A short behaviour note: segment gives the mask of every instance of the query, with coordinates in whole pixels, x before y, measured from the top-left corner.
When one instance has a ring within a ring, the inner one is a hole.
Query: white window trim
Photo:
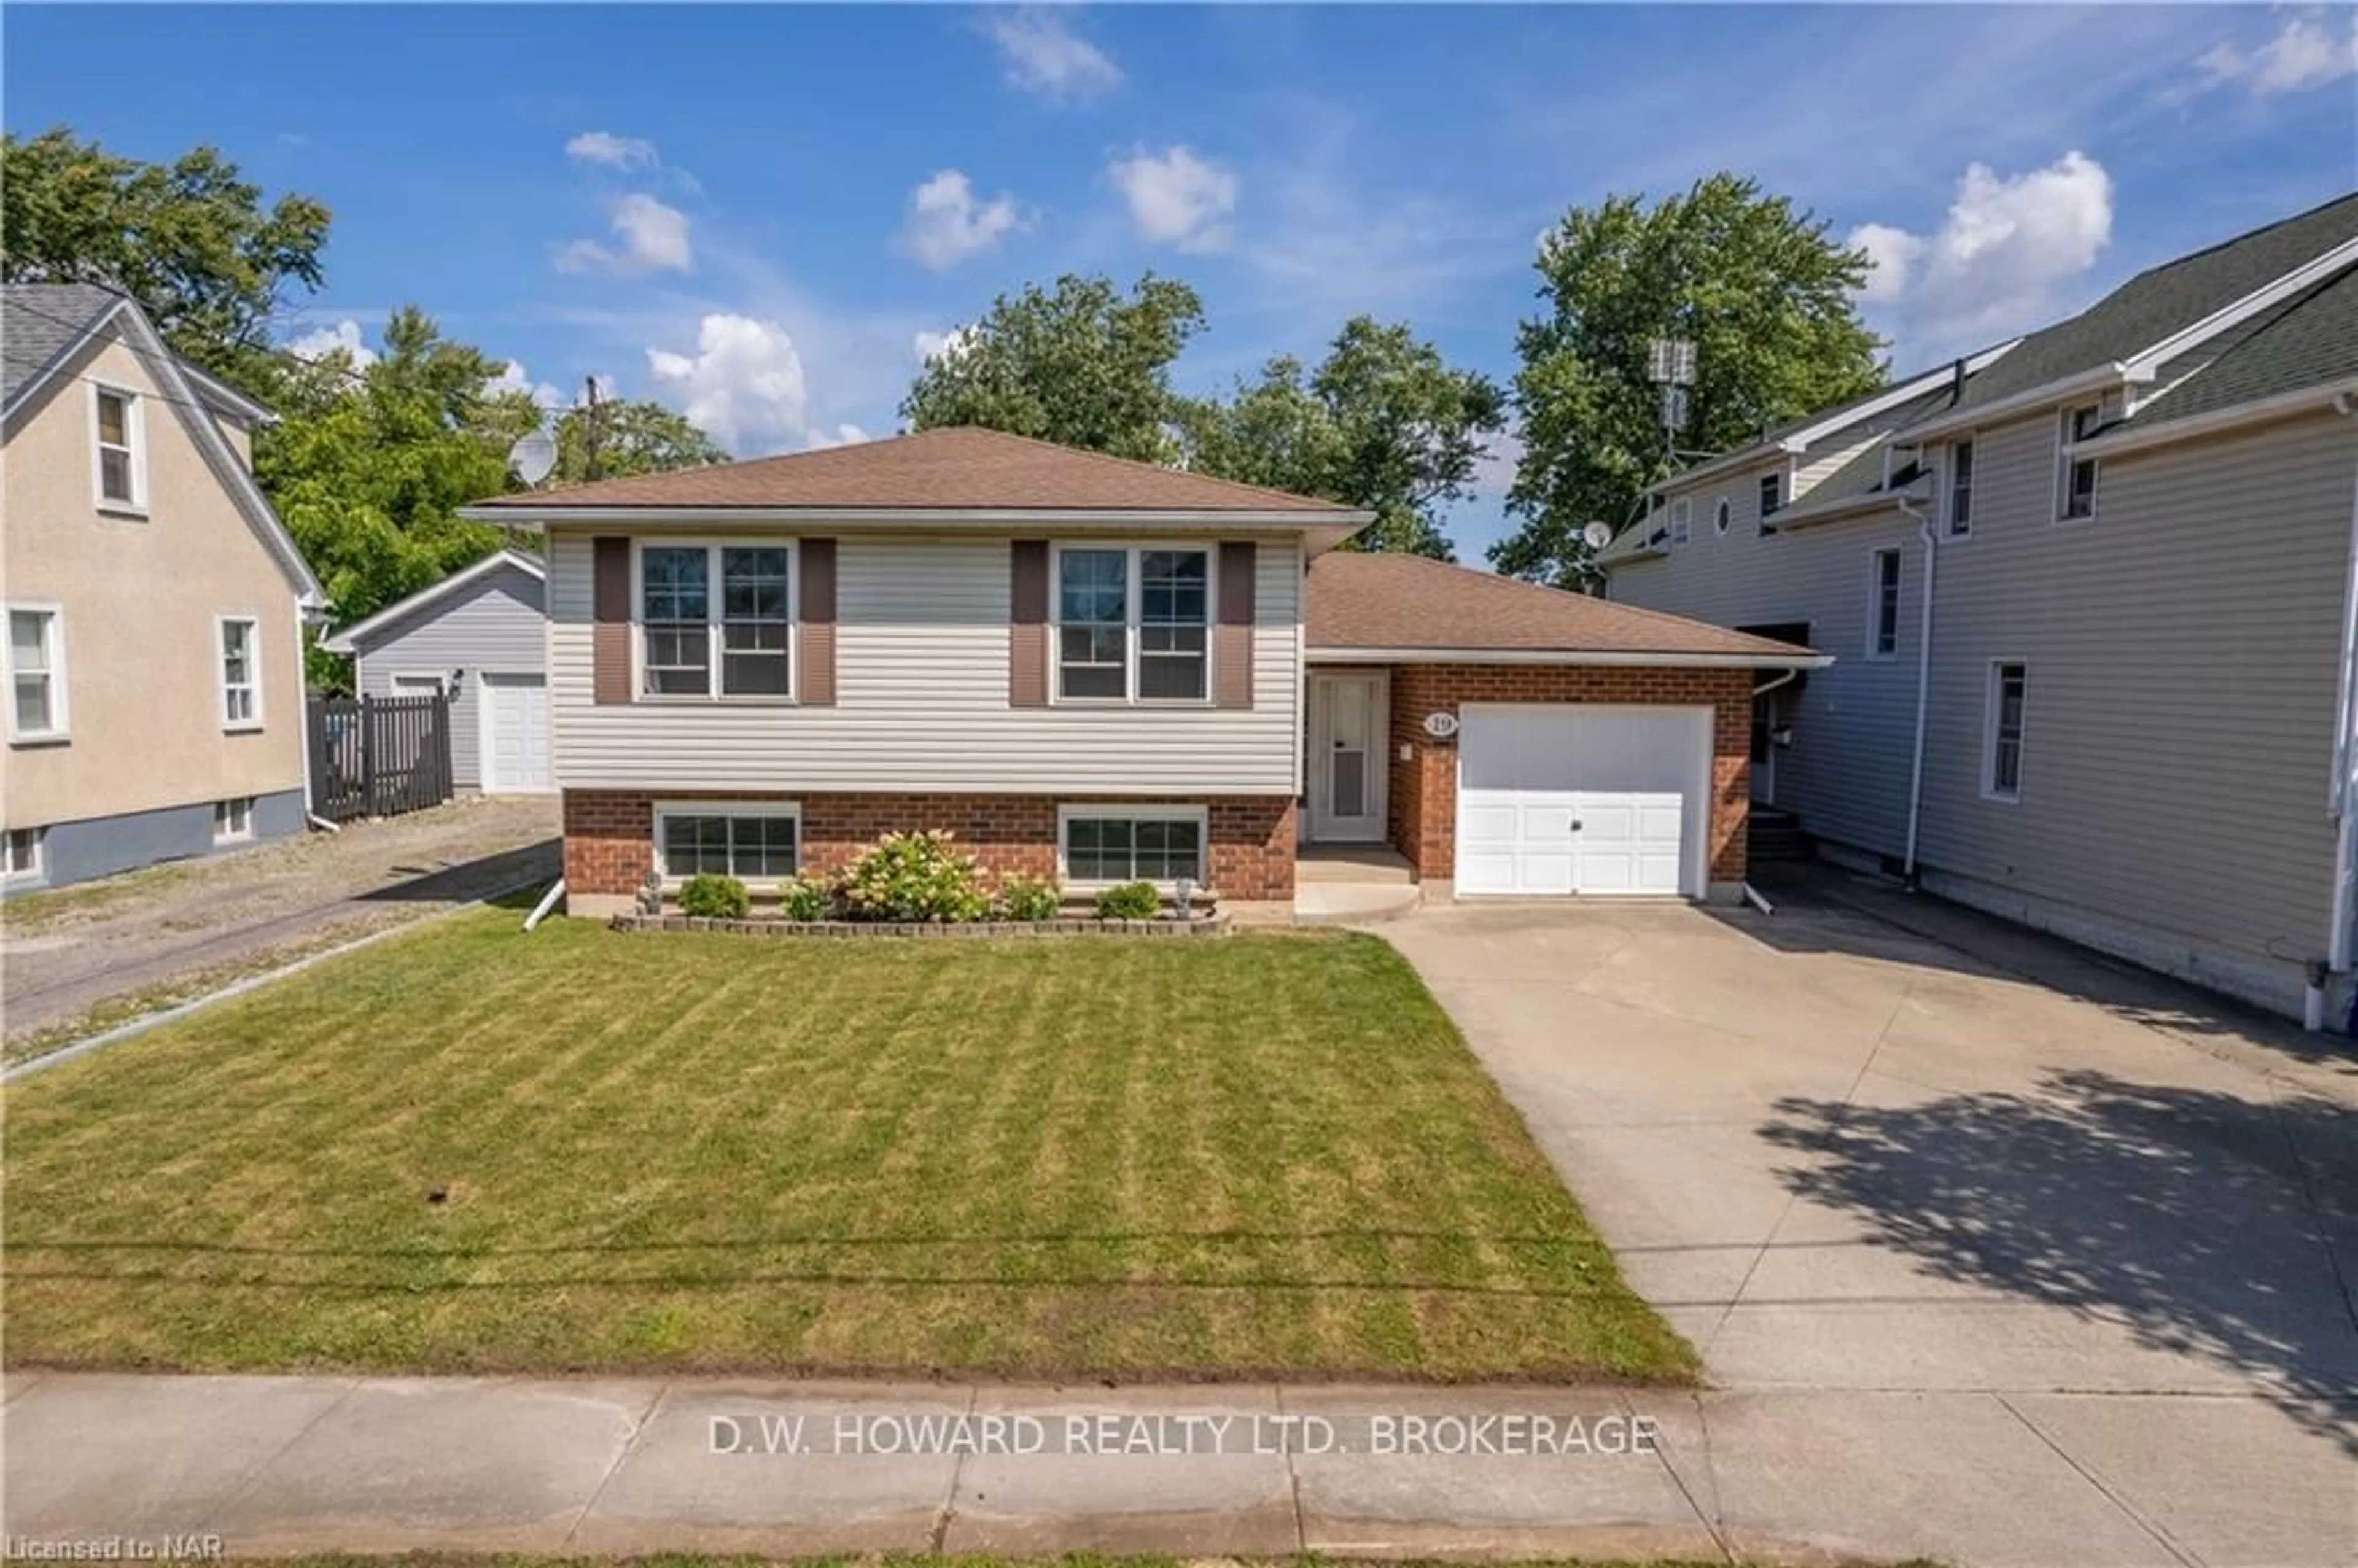
[[[1079,708],[1207,708],[1216,706],[1217,627],[1219,623],[1219,550],[1217,542],[1199,540],[1160,541],[1072,540],[1054,543],[1049,566],[1049,622],[1052,704]],[[1205,689],[1202,697],[1145,697],[1140,695],[1142,589],[1141,564],[1144,552],[1184,551],[1205,555],[1206,590],[1206,611]],[[1120,697],[1067,697],[1063,691],[1061,561],[1067,550],[1087,552],[1121,550],[1130,557],[1125,574],[1125,695]]]
[[[1198,828],[1199,863],[1198,889],[1210,885],[1212,847],[1209,836],[1207,808],[1201,805],[1140,802],[1059,805],[1057,814],[1056,844],[1057,876],[1061,884],[1076,890],[1098,890],[1127,883],[1099,880],[1076,880],[1070,875],[1066,851],[1068,824],[1077,820],[1192,821]],[[1168,890],[1173,884],[1160,881],[1154,885]]]
[[[48,650],[50,665],[51,727],[42,730],[20,730],[16,714],[14,644],[12,633],[0,655],[0,673],[6,676],[8,737],[12,744],[40,745],[66,742],[70,737],[63,605],[51,601],[16,600],[5,601],[5,611],[46,614]]]
[[[1968,492],[1977,494],[1980,485],[1981,454],[1975,432],[1965,432],[1952,438],[1948,444],[1940,474],[1941,494],[1940,504],[1942,531],[1944,538],[1953,540],[1972,538],[1974,528],[1974,518],[1969,514],[1963,528],[1958,527],[1955,514],[1956,474],[1959,449],[1972,450],[1974,471]]]
[[[1714,514],[1714,536],[1726,536],[1732,524],[1732,502],[1728,495],[1721,495],[1716,499]]]
[[[11,832],[26,832],[31,834],[33,846],[31,863],[21,871],[0,871],[0,885],[13,888],[35,886],[45,882],[47,875],[46,843],[47,827],[7,829]]]
[[[265,728],[263,660],[259,616],[248,613],[224,613],[214,616],[215,633],[213,646],[216,697],[215,712],[224,732],[242,733],[259,731]],[[226,671],[226,628],[240,623],[247,626],[246,654],[252,678],[246,684],[252,694],[252,712],[245,719],[231,720],[228,716],[228,695],[232,688]]]
[[[134,388],[92,381],[89,384],[88,408],[90,420],[92,497],[95,509],[103,514],[144,518],[148,514],[148,492],[144,409],[147,398]],[[125,402],[125,424],[132,496],[128,502],[109,498],[104,492],[99,401],[102,393],[120,397]]]
[[[1692,498],[1681,497],[1671,502],[1669,513],[1670,546],[1674,549],[1685,546],[1692,542]]]
[[[1899,656],[1904,610],[1906,567],[1901,546],[1877,546],[1871,551],[1864,656],[1870,662],[1892,662]],[[1899,563],[1896,572],[1899,599],[1894,611],[1892,648],[1885,650],[1879,648],[1883,596],[1883,562],[1886,557],[1895,557]]]
[[[449,695],[450,683],[446,671],[396,670],[388,672],[386,677],[388,697],[398,697],[419,694],[404,691],[404,683],[431,682],[434,688],[433,695]]]
[[[2075,460],[2072,454],[2076,439],[2072,429],[2078,415],[2093,407],[2101,423],[2104,405],[2100,402],[2068,405],[2061,409],[2056,423],[2055,465],[2051,520],[2056,524],[2077,524],[2093,522],[2101,510],[2102,462],[2097,459]],[[2089,509],[2085,514],[2075,515],[2067,514],[2072,470],[2080,460],[2091,463],[2093,481],[2089,495]]]
[[[746,707],[787,707],[798,704],[803,664],[799,607],[802,579],[798,536],[719,535],[677,537],[656,535],[633,538],[632,551],[632,700],[636,703],[722,705]],[[788,552],[787,633],[788,690],[784,694],[722,694],[721,549],[729,548],[782,548]],[[644,555],[648,548],[703,547],[708,553],[708,643],[709,689],[705,693],[653,693],[645,690],[646,635],[644,587]]]
[[[255,797],[229,797],[216,802],[212,842],[217,846],[251,842],[255,838],[254,813],[256,805]],[[224,809],[242,801],[245,807],[245,824],[242,829],[233,828],[225,832],[222,825],[227,816]]]
[[[664,865],[665,822],[669,816],[715,816],[737,817],[784,817],[795,821],[795,866],[788,877],[799,874],[805,862],[805,842],[802,805],[799,801],[679,799],[655,801],[653,806],[649,866],[661,879],[665,889],[677,889],[689,879],[671,876]],[[739,878],[751,890],[775,890],[787,878]]]
[[[2028,762],[2028,676],[2029,660],[2020,657],[2007,656],[1990,659],[1985,675],[1984,743],[1979,791],[1984,800],[2016,806],[2021,803]],[[2023,673],[2022,713],[2017,743],[2018,752],[2016,784],[2011,791],[1999,790],[1995,784],[2003,670],[2010,666],[2019,667]]]
[[[1766,526],[1775,515],[1791,504],[1790,474],[1788,470],[1779,469],[1758,476],[1755,485],[1755,494],[1759,524]],[[1764,487],[1774,484],[1777,499],[1774,507],[1761,503]]]

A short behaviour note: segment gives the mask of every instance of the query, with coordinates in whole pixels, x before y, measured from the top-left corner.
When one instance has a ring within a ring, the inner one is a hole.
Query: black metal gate
[[[308,742],[311,753],[311,810],[329,821],[401,814],[438,805],[452,796],[449,697],[438,695],[395,697],[312,697],[309,702]]]

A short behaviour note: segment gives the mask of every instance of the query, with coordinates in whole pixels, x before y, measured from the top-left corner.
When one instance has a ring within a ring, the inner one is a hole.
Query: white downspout
[[[1924,559],[1918,651],[1919,665],[1903,874],[1907,886],[1914,890],[1919,881],[1918,855],[1929,714],[1929,685],[1933,629],[1938,541],[1930,515],[1903,494],[1897,499],[1901,512],[1917,521],[1924,549]]]
[[[2334,871],[2325,964],[2311,970],[2304,992],[2304,1026],[2313,1031],[2324,1028],[2325,985],[2329,976],[2346,974],[2353,968],[2353,894],[2358,892],[2358,714],[2353,711],[2358,701],[2358,481],[2353,481],[2352,528],[2345,567],[2345,597],[2334,741],[2334,769],[2328,804],[2337,822]],[[2358,407],[2346,392],[2332,399],[2334,411],[2346,417],[2358,414]]]

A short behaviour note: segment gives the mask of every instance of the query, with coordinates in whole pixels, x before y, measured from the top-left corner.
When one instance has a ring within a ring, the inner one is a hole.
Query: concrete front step
[[[1315,881],[1302,881],[1297,884],[1293,911],[1298,924],[1356,924],[1392,919],[1414,911],[1422,902],[1422,890],[1414,883]]]

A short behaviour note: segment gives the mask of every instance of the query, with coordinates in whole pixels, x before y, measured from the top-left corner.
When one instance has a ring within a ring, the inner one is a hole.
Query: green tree
[[[1364,315],[1346,323],[1314,373],[1289,356],[1270,361],[1258,382],[1239,384],[1229,403],[1195,405],[1183,420],[1192,468],[1226,477],[1323,497],[1374,511],[1377,520],[1353,542],[1357,546],[1455,559],[1438,514],[1449,503],[1469,496],[1487,440],[1504,422],[1505,396],[1500,387],[1477,373],[1454,369],[1404,324],[1383,325]]]
[[[612,478],[711,465],[730,460],[730,454],[684,416],[657,402],[601,397],[594,411],[579,403],[565,411],[556,423],[557,459],[549,484],[574,484],[596,478]],[[596,441],[596,462],[591,461],[591,437]]]
[[[1757,440],[1765,428],[1876,389],[1884,380],[1880,341],[1858,319],[1855,299],[1866,274],[1866,257],[1831,237],[1827,224],[1747,179],[1722,172],[1647,209],[1639,196],[1612,196],[1594,209],[1572,209],[1544,239],[1537,263],[1542,313],[1520,324],[1514,395],[1526,450],[1508,502],[1521,527],[1489,551],[1500,571],[1572,586],[1590,571],[1581,528],[1594,519],[1619,527],[1636,515],[1645,489],[1671,471],[1676,460],[1666,449],[1656,389],[1647,381],[1649,342],[1680,337],[1696,343],[1697,378],[1678,442],[1682,455],[1733,449]]]
[[[382,353],[362,368],[342,350],[285,372],[277,423],[260,431],[255,449],[255,474],[323,584],[339,624],[356,621],[507,544],[502,529],[460,520],[459,507],[513,488],[504,459],[510,445],[542,416],[527,394],[488,390],[503,365],[473,347],[445,339],[433,320],[412,306],[396,312],[384,330]],[[341,661],[313,651],[311,674],[322,689],[346,689],[350,681]]]
[[[901,406],[901,416],[911,430],[972,424],[1140,460],[1168,461],[1177,453],[1174,428],[1184,410],[1170,382],[1170,368],[1189,340],[1205,326],[1201,300],[1188,285],[1148,274],[1124,297],[1106,276],[1064,276],[1049,292],[1033,284],[1012,297],[1001,295],[955,346],[929,359]]]
[[[117,287],[138,298],[175,352],[259,395],[276,395],[279,363],[268,351],[269,328],[287,289],[317,290],[322,279],[319,257],[331,222],[328,207],[308,196],[287,194],[265,208],[259,187],[240,179],[238,168],[210,147],[199,146],[167,165],[118,157],[59,126],[32,137],[0,136],[0,275],[9,281],[94,282]]]

